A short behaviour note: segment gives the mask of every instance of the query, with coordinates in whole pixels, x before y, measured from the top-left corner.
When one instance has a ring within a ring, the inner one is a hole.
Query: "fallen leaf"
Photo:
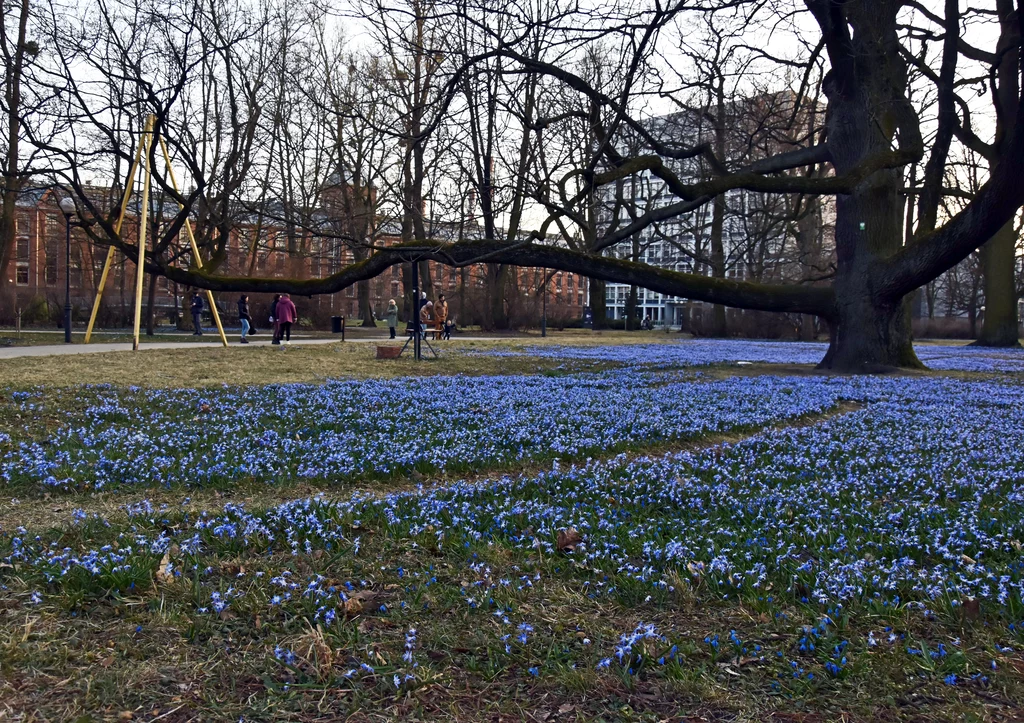
[[[560,530],[557,534],[557,540],[556,544],[557,548],[560,552],[566,553],[574,551],[576,547],[583,540],[582,536],[573,526],[565,530]]]
[[[558,713],[564,715],[569,713],[574,710],[574,705],[570,704],[563,704],[558,708]]]
[[[980,616],[980,602],[975,599],[966,599],[962,601],[962,606],[965,618],[969,620],[977,620]]]
[[[103,659],[99,663],[99,665],[104,668],[109,668],[115,661],[115,656],[111,655]]]
[[[174,578],[172,571],[171,573],[170,553],[169,551],[164,553],[156,572],[156,579],[158,583],[167,584],[173,582]]]
[[[346,615],[355,615],[361,612],[369,606],[376,597],[376,593],[371,590],[362,590],[352,595],[345,601],[344,608]]]

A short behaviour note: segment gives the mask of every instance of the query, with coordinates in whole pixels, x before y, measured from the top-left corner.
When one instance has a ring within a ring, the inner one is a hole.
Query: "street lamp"
[[[72,343],[71,332],[71,324],[72,310],[70,298],[70,233],[72,218],[76,211],[76,206],[74,201],[70,197],[66,197],[60,201],[59,205],[61,212],[65,215],[66,239],[65,289],[65,298],[64,321],[65,343]]]
[[[542,302],[541,337],[547,337],[547,289],[550,278],[545,270],[543,277]]]

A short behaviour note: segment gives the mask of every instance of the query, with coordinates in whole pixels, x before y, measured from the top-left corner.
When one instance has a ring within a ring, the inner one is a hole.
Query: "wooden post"
[[[154,122],[154,116],[150,115],[147,120],[143,137],[144,172],[143,191],[140,210],[140,226],[138,244],[136,287],[133,336],[133,351],[138,351],[140,342],[140,332],[144,278],[144,265],[149,206],[148,205],[152,171],[149,154],[151,148]]]
[[[211,314],[217,328],[224,348],[229,346],[222,324],[212,291],[207,289],[207,297],[211,310]],[[190,222],[187,218],[184,224],[189,241],[191,250],[197,267],[201,269],[203,264]],[[176,193],[180,193],[167,148],[163,138],[158,138],[172,186]],[[179,210],[184,209],[183,205],[179,202]]]
[[[109,246],[102,273],[98,285],[93,307],[87,327],[84,340],[87,345],[90,341],[91,336],[97,316],[105,286],[115,253],[115,247]],[[119,235],[133,188],[135,174],[140,164],[145,135],[140,143],[127,180],[126,187],[117,221],[115,225],[115,233]]]

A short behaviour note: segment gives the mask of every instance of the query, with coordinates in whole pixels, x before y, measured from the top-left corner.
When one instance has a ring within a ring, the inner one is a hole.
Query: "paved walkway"
[[[42,345],[0,348],[0,359],[77,354],[132,351],[132,343],[108,343],[96,342],[85,345],[79,336],[73,344]],[[208,342],[146,342],[144,337],[140,345],[140,350],[214,348],[223,348],[219,340]],[[302,338],[291,341],[291,346],[330,344],[340,342],[340,338]],[[380,343],[389,341],[387,336],[348,337],[345,343]],[[237,338],[229,337],[230,347],[249,348],[272,345],[269,339],[261,340],[252,340],[247,346],[239,344]],[[483,341],[500,341],[506,337],[473,337],[461,337],[461,338]],[[397,341],[404,343],[404,337],[400,337]],[[217,339],[215,333],[212,338]]]

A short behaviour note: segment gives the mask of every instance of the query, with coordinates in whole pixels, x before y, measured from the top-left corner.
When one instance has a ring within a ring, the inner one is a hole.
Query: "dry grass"
[[[440,348],[440,359],[427,358],[418,363],[412,359],[411,350],[398,360],[376,360],[374,343],[279,346],[149,350],[137,353],[120,352],[7,359],[0,360],[0,376],[6,385],[17,387],[41,385],[64,386],[105,383],[153,387],[206,386],[223,384],[244,385],[322,381],[340,377],[388,377],[447,374],[535,373],[560,366],[558,361],[527,358],[497,358],[467,355],[461,352],[495,345],[487,342],[453,341]]]
[[[523,357],[500,358],[474,355],[467,352],[567,344],[575,346],[664,343],[686,338],[678,334],[572,330],[550,334],[545,339],[537,335],[511,335],[498,341],[479,340],[468,336],[434,344],[441,357],[435,360],[424,346],[424,360],[418,363],[412,359],[411,347],[398,360],[376,360],[374,343],[338,343],[322,345],[262,346],[184,349],[145,349],[139,353],[124,351],[73,355],[0,359],[0,377],[5,385],[18,388],[38,385],[69,386],[80,384],[107,384],[158,387],[271,384],[276,383],[317,382],[340,377],[371,378],[462,374],[473,375],[521,373],[539,373],[555,369],[570,370],[601,368],[597,363]],[[361,330],[350,334],[354,340],[375,335]],[[127,337],[97,339],[102,342],[131,341]],[[196,339],[188,335],[174,338],[178,341]],[[381,344],[394,343],[381,336]],[[208,342],[216,338],[207,336],[201,340]]]

